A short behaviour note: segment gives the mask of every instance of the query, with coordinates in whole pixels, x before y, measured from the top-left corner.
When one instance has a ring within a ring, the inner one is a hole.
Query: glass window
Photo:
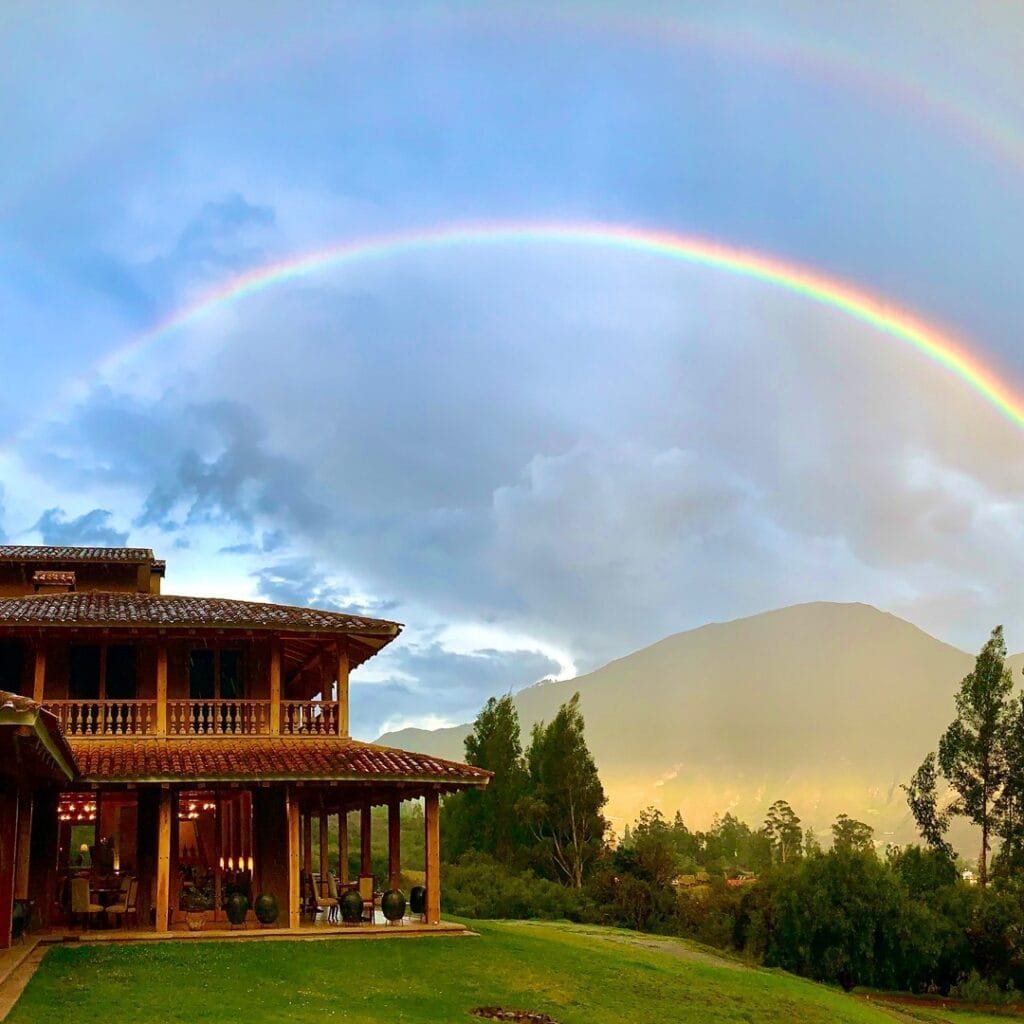
[[[190,700],[212,700],[215,696],[215,685],[214,654],[213,650],[199,649],[190,652],[189,672],[190,690]]]
[[[238,650],[222,650],[220,654],[220,698],[227,700],[238,700],[243,698],[242,652]]]
[[[20,693],[23,677],[25,651],[24,646],[20,641],[6,641],[0,643],[0,689],[15,693]]]
[[[127,645],[112,645],[107,648],[106,677],[106,700],[134,700],[137,695],[137,668],[136,647]]]
[[[96,645],[72,645],[70,649],[69,666],[69,698],[73,700],[98,700],[100,695],[100,648]]]

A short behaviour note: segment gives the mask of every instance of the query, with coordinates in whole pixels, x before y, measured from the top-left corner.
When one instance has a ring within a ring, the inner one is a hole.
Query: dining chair
[[[89,887],[89,880],[84,877],[71,879],[71,912],[73,916],[78,915],[84,916],[88,928],[94,915],[104,913],[105,909],[101,904],[92,902]]]
[[[375,924],[375,906],[374,879],[372,875],[360,875],[358,879],[358,890],[363,902],[363,919],[368,919],[371,924]]]
[[[116,915],[118,920],[120,926],[122,917],[126,923],[129,916],[133,914],[138,925],[137,896],[138,883],[136,879],[129,877],[127,891],[122,892],[123,899],[120,903],[115,903],[105,908],[107,913]]]

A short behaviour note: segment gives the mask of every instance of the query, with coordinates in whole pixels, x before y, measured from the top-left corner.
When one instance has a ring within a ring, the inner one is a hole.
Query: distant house
[[[964,869],[961,873],[962,880],[968,884],[973,885],[978,883],[978,879],[975,873],[969,869]]]
[[[360,874],[371,875],[371,807],[387,807],[389,863],[382,887],[400,886],[399,804],[423,799],[425,823],[426,923],[440,921],[439,799],[442,794],[486,785],[490,774],[472,766],[353,740],[349,734],[349,673],[399,636],[399,624],[343,613],[238,600],[163,595],[164,564],[149,549],[0,546],[0,947],[10,944],[14,901],[30,901],[42,924],[71,924],[69,892],[76,878],[90,878],[89,901],[124,894],[134,882],[137,925],[166,933],[184,918],[183,891],[202,888],[209,896],[211,918],[223,921],[227,892],[272,893],[279,903],[282,926],[298,929],[306,891],[316,874],[327,877],[329,819],[336,814],[341,885],[348,883],[348,812],[360,812]],[[313,863],[313,822],[319,829],[319,864]]]
[[[672,884],[676,890],[700,887],[710,885],[711,881],[711,875],[707,872],[702,870],[694,874],[682,874],[678,875],[673,879]]]

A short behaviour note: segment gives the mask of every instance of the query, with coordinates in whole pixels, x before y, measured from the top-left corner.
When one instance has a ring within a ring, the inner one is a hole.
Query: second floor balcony
[[[338,735],[341,730],[338,700],[281,700],[276,703],[270,700],[208,699],[170,699],[162,706],[155,700],[134,700],[44,700],[43,706],[56,716],[65,735],[71,738],[96,738],[126,736],[213,737],[261,736],[321,736]]]

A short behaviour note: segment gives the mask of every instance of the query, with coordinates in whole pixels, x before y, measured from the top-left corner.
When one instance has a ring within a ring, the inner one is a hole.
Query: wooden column
[[[339,814],[339,882],[348,884],[349,878],[349,849],[348,816],[347,810],[342,810]]]
[[[401,889],[401,866],[400,843],[401,827],[399,798],[396,796],[389,799],[388,804],[388,889]]]
[[[329,870],[328,857],[328,816],[326,812],[321,811],[319,818],[319,866],[321,881],[321,890],[324,895],[329,895],[327,880]]]
[[[299,808],[294,792],[290,787],[286,795],[288,874],[288,928],[297,930],[300,926],[299,847],[300,843]]]
[[[31,839],[31,835],[33,815],[33,797],[27,792],[23,792],[19,795],[18,808],[16,856],[14,891],[15,898],[24,899],[28,897]]]
[[[58,808],[58,792],[51,789],[37,792],[33,797],[33,805],[28,886],[28,895],[34,902],[39,921],[44,928],[49,926],[57,896],[56,886],[59,837]]]
[[[35,655],[33,685],[33,700],[38,703],[44,701],[45,691],[46,659],[46,648],[43,641],[39,640],[35,650]]]
[[[158,736],[167,736],[168,660],[167,643],[162,641],[157,645],[156,662],[156,730]]]
[[[347,648],[342,644],[338,644],[337,673],[337,704],[338,710],[337,719],[339,735],[347,738],[349,734],[349,660]]]
[[[312,819],[310,813],[302,814],[302,866],[307,875],[311,875],[312,871]]]
[[[272,640],[269,667],[270,734],[275,736],[281,734],[281,703],[282,677],[282,649],[279,641]]]
[[[157,932],[167,932],[169,927],[171,847],[172,795],[169,789],[162,789],[159,794],[158,817],[157,866],[156,897],[156,916],[155,927]]]
[[[224,827],[224,804],[219,790],[214,793],[214,804],[215,802],[213,835],[214,841],[214,916],[215,921],[222,904],[224,864],[226,866],[223,837]]]
[[[0,949],[10,948],[13,910],[16,850],[18,829],[18,798],[15,792],[0,793]]]
[[[371,806],[369,796],[363,799],[360,820],[360,845],[361,849],[360,866],[360,875],[372,875],[371,825]]]
[[[437,924],[440,920],[440,852],[439,829],[439,794],[435,791],[429,791],[425,796],[425,847],[426,893],[425,920],[429,924]]]

